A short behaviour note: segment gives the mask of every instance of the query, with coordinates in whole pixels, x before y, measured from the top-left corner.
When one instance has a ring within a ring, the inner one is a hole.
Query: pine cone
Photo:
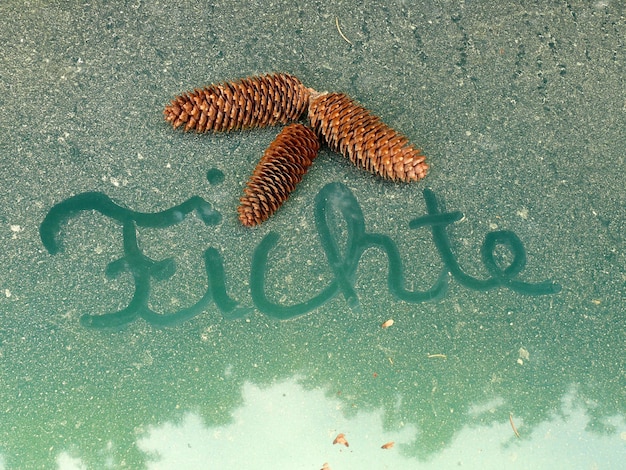
[[[305,112],[309,101],[310,91],[294,76],[282,73],[241,79],[237,81],[211,85],[207,87],[182,94],[174,99],[164,110],[165,119],[176,128],[184,124],[185,132],[194,128],[197,132],[214,131],[227,131],[246,128],[267,126],[296,120]]]
[[[286,126],[265,151],[248,182],[238,208],[239,218],[242,223],[247,226],[253,226],[261,223],[271,216],[287,199],[296,186],[300,182],[317,155],[320,145],[318,138],[311,129],[301,124],[297,123]]]
[[[385,178],[407,182],[420,180],[427,174],[428,166],[421,151],[409,143],[408,139],[387,126],[377,117],[342,93],[327,93],[312,96],[308,113],[311,125],[318,135],[323,136],[329,147],[334,151],[340,152],[356,165]]]

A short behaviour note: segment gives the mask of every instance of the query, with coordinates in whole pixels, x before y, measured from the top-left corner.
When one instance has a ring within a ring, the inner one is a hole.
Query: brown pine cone
[[[309,101],[310,91],[294,76],[283,73],[251,77],[232,82],[217,84],[185,93],[175,98],[164,110],[165,119],[176,128],[184,124],[185,132],[194,128],[197,132],[214,131],[227,131],[255,127],[261,127],[296,120],[305,112]]]
[[[287,199],[296,186],[300,182],[317,155],[320,147],[318,138],[311,129],[301,124],[297,123],[286,126],[265,151],[248,182],[238,208],[239,218],[242,223],[247,226],[253,226],[261,223],[271,216]]]
[[[428,165],[425,161],[425,157],[420,150],[411,145],[407,138],[387,126],[377,117],[342,93],[327,93],[312,96],[308,113],[311,125],[318,135],[322,136],[330,148],[345,155],[356,165],[385,178],[407,182],[416,181],[424,177],[428,170]]]

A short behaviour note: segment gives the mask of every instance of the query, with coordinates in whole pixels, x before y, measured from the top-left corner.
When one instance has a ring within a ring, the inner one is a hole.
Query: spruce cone
[[[399,134],[343,93],[328,93],[312,96],[308,113],[311,124],[317,134],[323,136],[329,147],[347,157],[356,165],[385,178],[407,182],[419,180],[427,174],[428,166],[420,150],[411,145],[406,137]]]
[[[227,131],[246,128],[267,126],[298,119],[306,110],[308,104],[310,92],[296,77],[283,73],[245,78],[237,81],[211,85],[207,87],[182,94],[174,99],[164,110],[165,119],[176,128],[184,124],[185,132],[194,128],[197,132],[214,131]]]
[[[300,182],[317,155],[320,145],[318,138],[311,129],[301,124],[297,123],[286,126],[265,151],[248,182],[238,208],[239,218],[242,223],[247,226],[253,226],[261,223],[271,216],[287,199],[296,186]]]

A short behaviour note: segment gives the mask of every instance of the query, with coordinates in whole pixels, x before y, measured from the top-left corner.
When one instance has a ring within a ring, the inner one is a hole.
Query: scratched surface
[[[619,2],[499,2],[387,2],[211,2],[212,6],[190,6],[188,2],[3,2],[0,8],[0,90],[0,249],[0,468],[322,468],[325,462],[333,470],[361,468],[616,468],[626,457],[626,387],[624,347],[626,343],[626,196],[623,173],[626,144],[625,9]],[[407,185],[382,181],[324,148],[293,195],[270,220],[252,231],[238,224],[236,206],[246,180],[279,128],[201,135],[178,132],[163,120],[162,109],[175,95],[199,86],[274,71],[291,72],[313,89],[347,93],[423,149],[432,169],[424,181]],[[350,447],[331,442],[343,432]]]

